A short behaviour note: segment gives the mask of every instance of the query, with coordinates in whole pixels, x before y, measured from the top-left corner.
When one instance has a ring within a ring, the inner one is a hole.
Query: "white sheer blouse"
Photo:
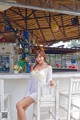
[[[25,97],[28,96],[32,97],[32,99],[34,99],[36,103],[37,97],[37,91],[38,85],[38,81],[41,82],[45,83],[51,81],[52,79],[52,68],[53,67],[49,66],[46,68],[41,70],[35,71],[34,70],[31,72],[30,73],[30,78],[28,84],[27,92],[25,93]]]

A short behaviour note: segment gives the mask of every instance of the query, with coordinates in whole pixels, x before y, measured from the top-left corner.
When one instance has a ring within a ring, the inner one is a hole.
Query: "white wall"
[[[0,47],[0,53],[5,54],[9,54],[13,53],[14,49],[14,46],[10,44],[11,45],[7,44],[1,44]]]

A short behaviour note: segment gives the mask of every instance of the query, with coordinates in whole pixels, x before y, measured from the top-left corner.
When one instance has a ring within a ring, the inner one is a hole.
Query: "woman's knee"
[[[16,104],[16,109],[19,110],[24,109],[25,111],[28,107],[33,101],[31,100],[30,102],[30,99],[26,97],[20,101]]]
[[[19,110],[22,108],[21,104],[18,102],[16,105],[16,109]]]

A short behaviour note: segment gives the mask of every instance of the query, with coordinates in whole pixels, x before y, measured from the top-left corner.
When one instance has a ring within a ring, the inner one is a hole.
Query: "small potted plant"
[[[22,69],[22,67],[17,65],[14,65],[12,69],[13,69],[15,74],[19,73]]]

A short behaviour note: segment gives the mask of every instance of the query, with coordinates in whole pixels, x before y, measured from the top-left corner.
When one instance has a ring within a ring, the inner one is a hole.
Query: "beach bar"
[[[48,102],[45,95],[43,97],[43,101],[40,101],[42,98],[40,98],[37,105],[40,105],[45,106],[42,112],[45,110],[49,111],[49,107],[46,110],[46,105],[50,105],[50,107],[54,106],[54,110],[50,109],[51,110],[49,114],[50,115],[46,114],[46,118],[45,120],[80,120],[80,64],[80,1],[78,0],[53,0],[34,0],[36,1],[30,0],[0,0],[0,120],[17,120],[17,116],[16,103],[20,100],[24,98],[26,92],[28,87],[28,83],[30,76],[31,68],[35,63],[35,53],[37,49],[45,50],[47,61],[52,67],[52,75],[54,82],[55,80],[54,91],[50,94],[48,94]],[[34,115],[34,105],[32,104],[27,110],[26,112],[27,120],[33,120],[34,116],[36,116],[36,112]],[[44,115],[41,119],[38,118],[35,120],[44,120]],[[55,94],[53,99],[50,98],[52,94]],[[56,117],[52,118],[53,114],[54,112]],[[39,112],[37,112],[37,116],[39,115]],[[54,100],[54,104],[53,106],[53,102]],[[38,96],[39,98],[39,93]]]

